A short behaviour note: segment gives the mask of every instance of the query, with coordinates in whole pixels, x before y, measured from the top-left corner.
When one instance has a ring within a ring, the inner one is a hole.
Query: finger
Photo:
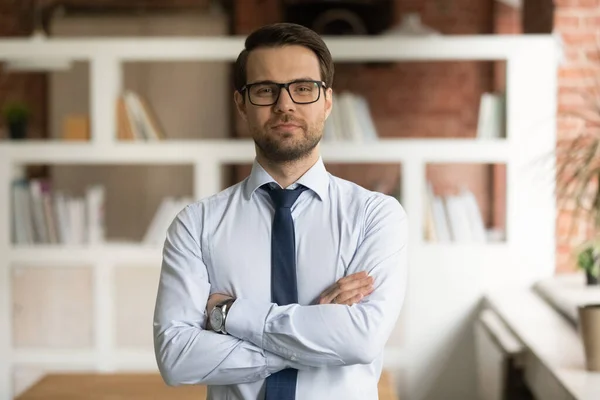
[[[361,271],[356,273],[340,278],[337,282],[338,284],[341,283],[349,282],[355,280],[359,280],[368,277],[368,275],[366,271]]]
[[[320,295],[319,304],[330,304],[335,297],[346,291],[349,291],[368,286],[373,284],[374,280],[373,278],[368,276],[366,272],[362,271],[357,273],[356,273],[340,279],[335,284],[328,288]]]
[[[322,296],[320,302],[322,304],[332,304],[334,299],[342,292],[338,291],[340,290],[334,289],[330,291],[327,294]]]
[[[324,291],[320,296],[320,304],[326,304],[330,303],[333,298],[334,298],[336,294],[334,293],[336,288],[335,284]]]
[[[334,298],[338,298],[338,303],[344,299],[348,298],[348,293],[355,294],[357,290],[361,290],[365,292],[372,288],[373,282],[373,278],[369,277],[361,280],[335,285],[328,291],[323,296],[323,304],[330,303]]]
[[[336,299],[338,303],[345,303],[348,299],[352,299],[358,295],[364,296],[364,292],[368,292],[368,289],[366,289],[358,288],[353,290],[342,292],[338,297],[337,295]]]
[[[363,295],[362,294],[358,294],[348,299],[342,303],[338,303],[341,304],[351,306],[361,301],[363,297]]]
[[[353,290],[367,286],[372,286],[372,285],[374,281],[372,277],[366,277],[366,278],[358,280],[354,280],[349,282],[338,284],[338,287],[341,292],[344,292]]]
[[[328,304],[332,303],[333,299],[341,293],[337,285],[333,285],[322,293],[320,297],[319,303],[322,304]]]
[[[331,303],[334,298],[339,295],[342,291],[339,284],[337,283],[327,289],[321,294],[321,298],[323,298],[325,304],[326,303]]]
[[[355,289],[343,291],[337,296],[338,301],[341,302],[346,301],[347,299],[357,295],[358,294],[362,294],[362,296],[366,296],[372,293],[374,289],[372,283],[369,282]]]

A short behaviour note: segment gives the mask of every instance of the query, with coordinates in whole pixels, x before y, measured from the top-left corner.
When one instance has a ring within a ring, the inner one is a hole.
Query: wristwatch
[[[230,308],[233,303],[236,299],[229,299],[214,306],[210,313],[209,318],[210,325],[213,331],[218,333],[227,334],[225,327],[226,318]]]

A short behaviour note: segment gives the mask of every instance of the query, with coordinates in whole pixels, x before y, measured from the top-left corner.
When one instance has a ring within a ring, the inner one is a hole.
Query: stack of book
[[[72,245],[102,243],[105,235],[104,222],[105,190],[102,185],[92,185],[87,188],[83,197],[70,196],[60,191],[53,192],[50,181],[42,179],[15,179],[12,185],[13,215],[13,243],[19,245],[46,244],[65,244]]]
[[[346,91],[335,95],[331,113],[325,123],[323,141],[327,142],[332,141],[352,141],[356,142],[373,141],[378,139],[378,135],[371,114],[368,103],[364,97],[351,92]]]
[[[465,188],[461,189],[458,193],[445,195],[435,195],[431,183],[428,183],[427,189],[425,211],[425,239],[431,242],[466,242],[483,243],[488,241],[488,236],[478,204],[474,195],[471,191]]]
[[[164,140],[166,136],[165,132],[156,115],[144,97],[133,91],[129,90],[125,90],[119,97],[117,101],[117,138],[120,140],[140,140],[145,141]]]

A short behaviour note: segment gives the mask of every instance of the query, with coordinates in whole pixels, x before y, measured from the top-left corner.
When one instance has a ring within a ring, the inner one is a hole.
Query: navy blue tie
[[[293,190],[274,188],[264,185],[273,202],[275,210],[272,226],[271,249],[271,289],[272,301],[280,305],[294,304],[298,302],[297,287],[294,223],[291,214],[291,207],[302,192],[308,188],[300,186]],[[266,395],[265,400],[294,400],[295,396],[297,376],[297,369],[287,368],[271,375],[266,380]]]

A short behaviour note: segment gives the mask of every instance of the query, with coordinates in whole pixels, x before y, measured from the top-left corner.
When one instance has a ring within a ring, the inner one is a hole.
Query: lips
[[[289,129],[301,127],[299,125],[286,123],[287,124],[279,124],[272,127],[274,128],[278,128]]]

